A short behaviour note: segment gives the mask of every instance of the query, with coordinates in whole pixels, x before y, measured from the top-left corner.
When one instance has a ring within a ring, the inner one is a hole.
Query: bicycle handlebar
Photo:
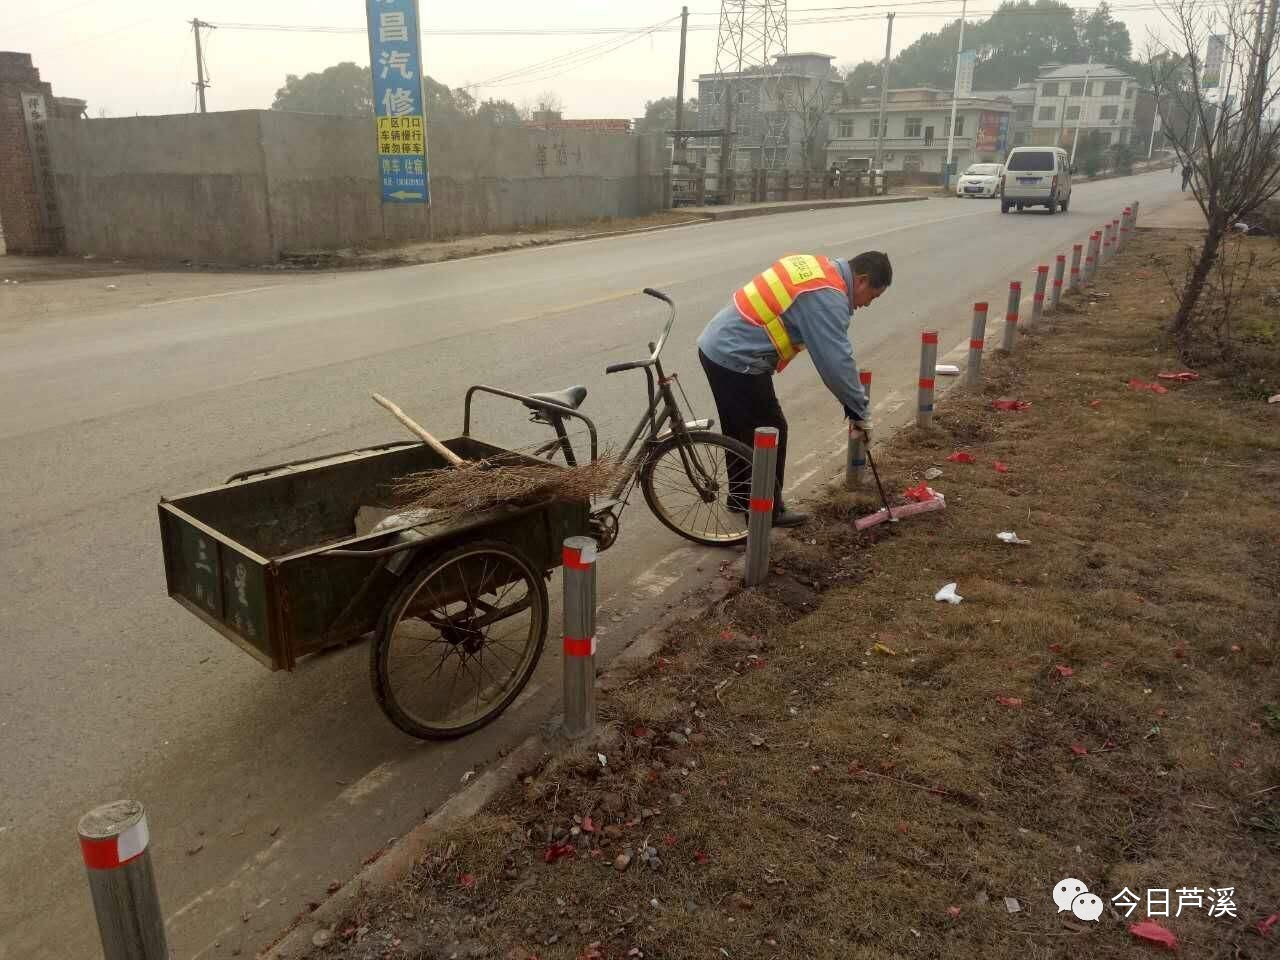
[[[654,288],[644,288],[642,292],[647,295],[664,302],[669,306],[669,311],[667,321],[661,335],[656,344],[651,345],[651,355],[645,360],[633,361],[609,365],[605,370],[606,375],[623,371],[651,366],[656,363],[667,338],[672,328],[676,314],[675,302],[666,294]]]

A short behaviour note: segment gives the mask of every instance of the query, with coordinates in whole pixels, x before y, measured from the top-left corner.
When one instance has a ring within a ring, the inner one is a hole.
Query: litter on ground
[[[1028,409],[1032,404],[1028,401],[1024,401],[1012,399],[999,399],[992,402],[992,408],[998,411],[1020,411]]]
[[[1017,532],[1007,531],[997,533],[997,538],[1001,541],[1008,544],[1017,544],[1021,545],[1030,544],[1031,541],[1018,537]]]
[[[956,592],[957,582],[951,582],[946,584],[935,593],[934,600],[942,602],[946,602],[957,606],[964,598]]]

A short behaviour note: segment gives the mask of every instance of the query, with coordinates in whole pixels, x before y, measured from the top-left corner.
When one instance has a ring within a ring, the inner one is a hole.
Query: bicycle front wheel
[[[746,542],[747,532],[752,450],[740,441],[709,431],[692,431],[681,435],[673,435],[656,444],[641,470],[640,485],[647,504],[660,522],[679,535],[699,544],[721,546]]]

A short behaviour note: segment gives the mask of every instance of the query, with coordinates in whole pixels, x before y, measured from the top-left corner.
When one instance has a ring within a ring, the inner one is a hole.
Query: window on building
[[[909,153],[904,155],[903,160],[903,171],[907,173],[918,173],[922,170],[923,164],[921,155],[917,153]]]
[[[880,121],[879,117],[872,117],[870,120],[870,137],[874,138],[880,136]]]
[[[1042,95],[1046,97],[1055,97],[1059,95],[1058,90],[1059,84],[1056,82],[1047,82],[1042,85]]]
[[[736,100],[737,104],[744,105],[748,103],[748,91],[744,90],[739,90],[737,93]]]
[[[1077,97],[1083,96],[1084,92],[1084,81],[1075,81],[1070,84],[1070,96]]]
[[[955,136],[960,137],[964,135],[965,119],[964,115],[957,115],[955,127]],[[944,121],[944,136],[949,136],[951,124],[949,114]]]
[[[1088,96],[1093,97],[1101,96],[1102,83],[1097,81],[1093,81],[1088,84]]]
[[[1128,143],[1130,139],[1130,130],[1127,128],[1122,128],[1120,132],[1119,142],[1122,144]]]
[[[1041,121],[1052,121],[1056,119],[1056,106],[1042,106],[1039,111],[1038,119]]]
[[[1016,121],[1023,123],[1031,122],[1033,118],[1033,107],[1022,107],[1017,110]]]
[[[1103,89],[1103,96],[1121,96],[1123,86],[1122,81],[1105,81]]]
[[[1112,135],[1110,131],[1097,131],[1098,142],[1105,146],[1109,146],[1112,141]]]
[[[922,130],[923,122],[921,117],[906,117],[904,135],[907,138],[918,138],[922,136]]]
[[[1129,120],[1131,117],[1131,110],[1127,107],[1123,110],[1122,117],[1123,120]]]
[[[1104,105],[1100,111],[1100,119],[1113,121],[1117,119],[1119,114],[1119,107],[1115,105]]]
[[[1067,106],[1065,114],[1065,120],[1070,121],[1078,121],[1080,118],[1080,106]]]
[[[852,138],[854,135],[854,121],[851,119],[840,119],[837,124],[837,136],[840,138]]]

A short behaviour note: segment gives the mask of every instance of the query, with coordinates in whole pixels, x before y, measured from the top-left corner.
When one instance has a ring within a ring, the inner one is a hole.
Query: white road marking
[[[336,799],[353,805],[387,784],[395,775],[393,761],[387,761],[372,769],[359,780],[349,786],[340,793]]]
[[[820,471],[821,467],[816,467],[792,481],[786,488],[787,492],[793,492],[803,484],[807,480]]]
[[[826,246],[838,246],[902,231],[963,219],[968,219],[981,214],[981,210],[977,213],[969,213],[916,222],[860,235],[846,239],[823,241]]]
[[[887,414],[891,415],[903,407],[908,400],[897,391],[890,391],[888,395],[874,404],[873,409],[878,412],[882,411]]]
[[[240,295],[274,289],[281,285],[266,286],[221,292],[217,293],[166,300],[150,303],[139,304],[139,308],[143,309],[153,307],[218,298]]]

